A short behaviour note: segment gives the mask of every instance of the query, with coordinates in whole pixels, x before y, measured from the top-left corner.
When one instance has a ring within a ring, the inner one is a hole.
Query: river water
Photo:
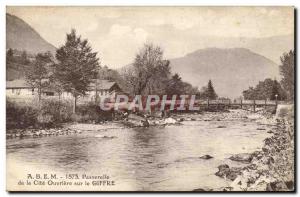
[[[240,165],[228,159],[232,154],[250,152],[262,149],[263,139],[267,137],[268,125],[259,125],[255,121],[245,120],[234,120],[232,121],[187,121],[180,125],[161,126],[145,128],[127,128],[99,129],[94,124],[92,129],[79,134],[36,138],[12,139],[7,140],[7,158],[8,180],[20,176],[19,170],[26,168],[29,173],[34,173],[34,169],[46,169],[51,172],[63,174],[68,173],[74,173],[94,175],[101,175],[106,174],[117,184],[108,190],[131,190],[138,191],[142,190],[153,191],[190,191],[194,189],[203,187],[216,188],[227,186],[231,183],[214,175],[217,170],[218,165],[225,163],[231,165]],[[206,154],[211,155],[213,159],[205,160],[198,158]],[[115,138],[106,138],[102,136],[112,136]],[[107,190],[104,188],[98,189],[102,190]],[[218,128],[220,126],[225,128]]]

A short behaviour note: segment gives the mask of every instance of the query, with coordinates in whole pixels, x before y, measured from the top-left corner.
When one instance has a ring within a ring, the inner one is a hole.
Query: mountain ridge
[[[183,80],[188,82],[200,88],[206,85],[209,79],[211,79],[219,96],[224,96],[232,98],[238,97],[242,95],[242,91],[246,89],[250,86],[254,86],[260,81],[266,78],[279,78],[279,70],[278,65],[271,60],[246,48],[220,48],[212,47],[210,48],[200,49],[179,58],[170,59],[170,63],[173,73],[177,73],[181,76]]]
[[[16,49],[22,51],[26,51],[31,54],[35,54],[37,53],[50,51],[53,55],[55,53],[56,49],[56,47],[55,47],[40,36],[40,34],[27,23],[25,21],[18,17],[8,13],[6,13],[6,49],[13,48],[11,49]]]

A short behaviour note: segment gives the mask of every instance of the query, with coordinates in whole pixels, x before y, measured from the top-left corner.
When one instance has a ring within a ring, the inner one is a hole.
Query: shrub
[[[104,111],[100,109],[100,107],[93,102],[86,103],[88,104],[78,106],[76,114],[79,116],[81,116],[81,122],[85,122],[90,121],[99,122],[108,120],[112,120],[112,111]]]
[[[49,124],[50,122],[54,123],[58,123],[67,122],[71,120],[72,110],[72,103],[68,101],[60,101],[52,99],[45,99],[47,100],[42,100],[41,107],[39,113],[40,117],[45,116],[44,119],[50,119],[49,120]],[[42,122],[40,123],[44,123],[42,119],[41,118]],[[52,118],[49,117],[52,116]],[[51,118],[51,122],[50,120]]]
[[[37,122],[38,109],[32,106],[27,103],[18,104],[9,100],[7,100],[6,107],[6,123],[7,129],[20,128],[24,128],[32,126],[36,126],[35,125]]]
[[[77,107],[77,113],[73,115],[72,108],[73,110],[73,105],[72,101],[65,100],[61,101],[54,98],[44,98],[39,105],[35,100],[29,100],[25,102],[18,102],[7,100],[6,106],[7,114],[7,128],[10,129],[17,128],[38,127],[48,127],[55,126],[58,124],[67,122],[71,121],[80,122],[99,122],[113,119],[112,111],[104,111],[100,110],[100,107],[91,102]]]
[[[6,105],[6,121],[7,129],[20,128],[26,128],[31,126],[34,127],[47,127],[55,125],[61,123],[71,121],[72,109],[72,103],[68,101],[60,101],[52,99],[46,99],[42,100],[40,104],[37,104],[34,100],[30,102],[19,102],[17,103],[8,99]]]

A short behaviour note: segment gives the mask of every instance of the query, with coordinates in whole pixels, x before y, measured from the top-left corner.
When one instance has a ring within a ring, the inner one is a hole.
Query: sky
[[[57,47],[64,44],[66,37],[66,33],[70,32],[72,28],[76,29],[77,33],[83,37],[88,39],[94,50],[99,54],[101,65],[106,65],[112,68],[119,68],[133,62],[136,53],[142,48],[144,43],[153,43],[162,47],[164,51],[164,55],[167,59],[184,56],[186,54],[198,49],[202,39],[208,36],[210,37],[227,38],[231,37],[238,38],[242,37],[251,38],[260,38],[293,34],[294,30],[293,11],[293,7],[7,7],[7,13],[15,15],[21,18],[31,26],[47,41]]]

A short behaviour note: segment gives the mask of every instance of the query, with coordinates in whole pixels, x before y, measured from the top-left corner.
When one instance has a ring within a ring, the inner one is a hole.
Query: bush
[[[44,98],[39,105],[35,100],[23,102],[19,102],[8,100],[6,104],[7,115],[7,119],[6,123],[8,129],[20,128],[37,127],[47,127],[56,126],[61,123],[72,121],[79,122],[99,122],[113,119],[112,111],[104,111],[100,110],[100,107],[96,105],[92,102],[82,105],[77,106],[77,113],[73,115],[73,105],[72,101],[65,101],[67,100],[60,101],[56,99]]]
[[[39,112],[40,119],[42,124],[48,119],[48,124],[50,123],[54,124],[65,122],[67,122],[71,120],[72,110],[72,102],[66,101],[60,101],[52,99],[48,99],[46,100],[42,100],[41,106],[41,110]]]
[[[7,129],[18,128],[24,128],[28,127],[33,126],[37,123],[38,110],[39,109],[35,108],[27,103],[22,103],[22,105],[16,103],[11,101],[7,100],[6,107],[6,123]]]
[[[112,111],[102,111],[99,106],[94,103],[95,102],[89,102],[91,103],[86,103],[88,104],[78,106],[77,109],[76,113],[77,117],[76,117],[79,121],[80,122],[86,122],[90,121],[97,122],[97,123],[103,121],[112,120]]]
[[[7,100],[6,107],[6,121],[7,129],[21,128],[34,127],[48,127],[57,124],[65,122],[71,121],[72,109],[72,103],[68,101],[63,101],[59,102],[58,100],[50,99],[46,99],[41,101],[40,105],[33,101],[29,102],[21,102],[17,103],[11,100]]]

